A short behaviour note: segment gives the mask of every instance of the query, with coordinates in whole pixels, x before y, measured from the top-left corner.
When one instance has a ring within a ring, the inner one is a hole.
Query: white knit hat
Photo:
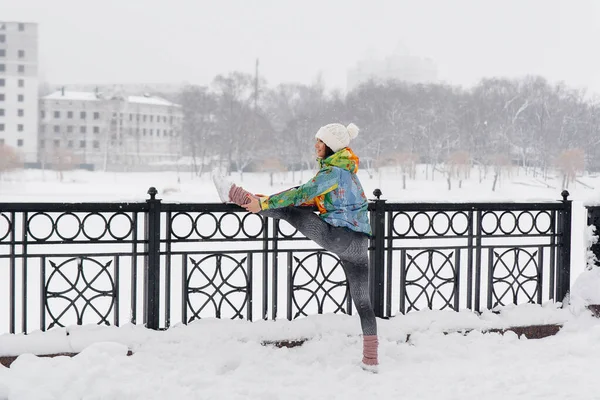
[[[316,134],[315,137],[323,142],[335,152],[336,152],[348,146],[351,140],[357,137],[359,129],[355,124],[351,123],[346,127],[338,123],[333,123],[324,126],[319,129]]]

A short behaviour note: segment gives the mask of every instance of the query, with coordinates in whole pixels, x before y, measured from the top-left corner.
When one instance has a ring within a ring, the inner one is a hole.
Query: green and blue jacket
[[[334,226],[345,227],[355,231],[371,235],[371,228],[368,217],[368,203],[362,186],[356,174],[359,166],[359,159],[350,148],[344,148],[325,159],[319,159],[319,171],[310,181],[298,187],[274,195],[260,197],[260,205],[263,210],[290,206],[311,205],[316,205],[320,212],[320,217],[326,222]]]

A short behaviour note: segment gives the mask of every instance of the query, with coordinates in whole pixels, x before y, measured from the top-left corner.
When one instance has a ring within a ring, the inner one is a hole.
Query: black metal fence
[[[157,191],[151,187],[146,203],[0,203],[0,332],[26,332],[73,324],[115,324],[144,322],[148,328],[160,329],[199,318],[275,319],[281,317],[279,298],[284,298],[285,316],[289,319],[322,312],[352,313],[352,305],[341,265],[335,256],[321,250],[284,222],[247,213],[235,205],[213,204],[167,204],[156,198]],[[420,309],[491,309],[499,305],[562,300],[569,288],[571,220],[571,203],[565,190],[563,200],[550,203],[386,203],[377,189],[369,208],[374,237],[370,241],[370,291],[376,315],[383,318]]]

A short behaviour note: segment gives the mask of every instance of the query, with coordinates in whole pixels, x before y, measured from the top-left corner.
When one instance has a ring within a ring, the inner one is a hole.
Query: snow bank
[[[166,331],[152,331],[140,326],[128,324],[120,327],[92,326],[74,326],[66,328],[56,328],[46,332],[37,331],[27,335],[18,334],[14,335],[6,334],[0,336],[0,356],[10,356],[28,353],[38,354],[77,353],[98,342],[109,342],[120,343],[135,352],[149,343],[193,340],[198,337],[207,342],[225,340],[259,343],[286,340],[320,339],[323,335],[347,336],[359,336],[359,321],[357,316],[327,314],[311,316],[290,322],[286,320],[253,322],[211,319],[196,320],[188,325],[177,325]],[[504,307],[499,312],[485,311],[480,316],[468,310],[458,312],[450,311],[425,310],[378,321],[380,337],[393,342],[405,342],[408,335],[425,332],[434,334],[472,330],[480,331],[530,325],[563,324],[580,316],[565,308],[561,308],[556,304],[550,302],[541,306],[532,304]]]

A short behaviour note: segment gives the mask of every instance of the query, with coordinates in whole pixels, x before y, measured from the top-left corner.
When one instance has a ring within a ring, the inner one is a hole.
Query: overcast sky
[[[541,74],[552,81],[563,80],[573,87],[586,87],[600,94],[600,1],[596,0],[306,0],[299,1],[266,0],[0,0],[0,19],[40,23],[40,71],[42,78],[52,83],[114,83],[183,82],[206,84],[217,74],[235,70],[253,72],[256,57],[260,58],[260,72],[271,85],[283,82],[311,83],[320,73],[328,88],[345,88],[347,70],[359,60],[369,57],[383,58],[397,52],[432,58],[437,63],[440,78],[450,83],[470,85],[485,76],[521,76],[527,74]]]

